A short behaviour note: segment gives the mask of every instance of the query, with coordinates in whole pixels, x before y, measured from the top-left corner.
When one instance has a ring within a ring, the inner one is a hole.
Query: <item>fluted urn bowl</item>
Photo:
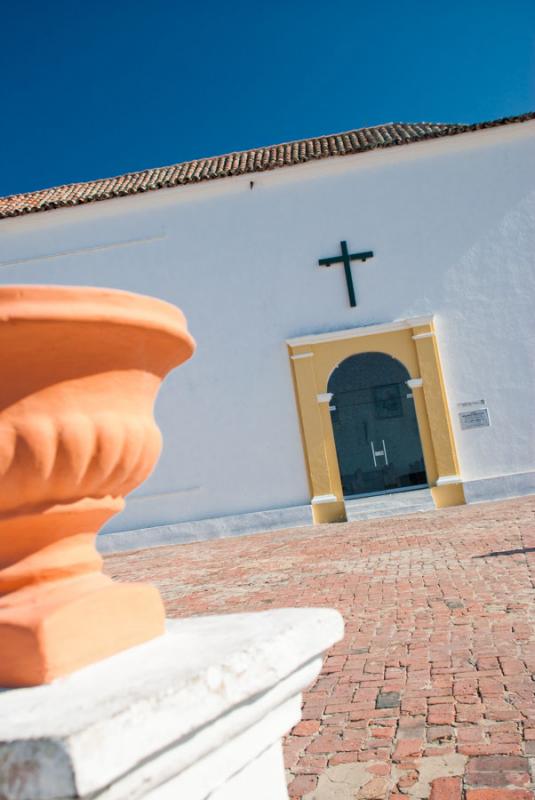
[[[150,475],[161,449],[161,436],[153,417],[153,405],[163,376],[190,357],[195,346],[180,309],[159,300],[126,292],[99,288],[29,285],[0,287],[0,687],[40,684],[163,632],[164,610],[157,590],[147,584],[116,584],[101,573],[101,559],[95,548],[95,535],[106,520],[124,507],[124,497]]]

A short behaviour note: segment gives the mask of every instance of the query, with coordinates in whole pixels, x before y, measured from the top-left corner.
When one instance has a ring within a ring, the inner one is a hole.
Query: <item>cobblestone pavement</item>
[[[285,606],[334,606],[342,612],[346,623],[346,638],[329,652],[319,679],[304,695],[303,719],[285,740],[290,798],[309,800],[401,800],[408,797],[442,800],[532,800],[535,796],[530,769],[535,763],[535,616],[532,591],[535,574],[535,496],[387,519],[296,529],[226,540],[145,550],[106,557],[107,572],[122,579],[153,581],[161,589],[169,616],[261,610]]]

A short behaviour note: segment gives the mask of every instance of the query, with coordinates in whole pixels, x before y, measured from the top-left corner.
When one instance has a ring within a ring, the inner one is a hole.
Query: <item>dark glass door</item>
[[[334,372],[329,382],[329,391],[333,393],[331,404],[331,415],[344,495],[348,497],[359,495],[412,489],[427,485],[422,449],[411,390],[405,385],[410,376],[401,363],[383,353],[367,353],[347,358]]]

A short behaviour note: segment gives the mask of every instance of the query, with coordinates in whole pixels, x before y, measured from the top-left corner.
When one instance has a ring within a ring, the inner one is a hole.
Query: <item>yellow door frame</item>
[[[345,521],[347,517],[329,408],[331,396],[327,390],[329,378],[336,367],[348,357],[367,352],[381,352],[395,358],[405,366],[410,376],[408,384],[413,394],[427,477],[435,505],[441,507],[464,504],[465,500],[443,379],[434,325],[432,316],[296,338],[287,341],[293,377],[311,497],[314,523]]]

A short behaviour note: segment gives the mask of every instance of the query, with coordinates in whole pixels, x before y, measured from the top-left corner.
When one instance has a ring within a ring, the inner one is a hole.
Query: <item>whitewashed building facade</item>
[[[182,307],[199,347],[194,358],[165,381],[155,412],[164,436],[164,451],[154,474],[128,501],[126,510],[106,527],[111,533],[151,528],[135,541],[176,541],[291,525],[344,519],[346,499],[384,492],[402,492],[429,484],[435,504],[442,506],[535,492],[535,114],[477,125],[388,125],[93,182],[0,199],[0,282],[9,283],[104,285],[158,296]],[[341,258],[345,246],[349,255],[355,305]]]

